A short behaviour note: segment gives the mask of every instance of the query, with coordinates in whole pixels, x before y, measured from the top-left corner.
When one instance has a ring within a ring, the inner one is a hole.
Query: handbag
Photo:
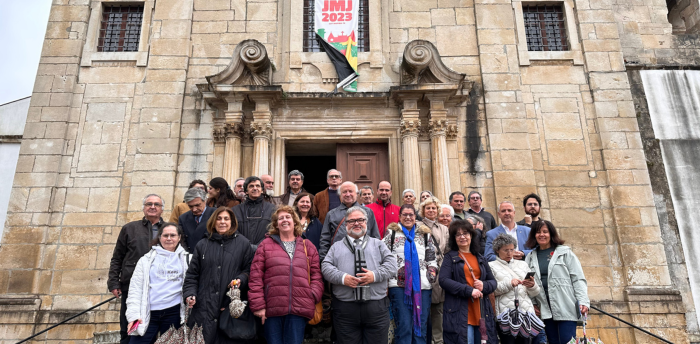
[[[323,318],[323,305],[322,301],[315,304],[314,317],[307,322],[311,325],[315,325],[319,323]],[[310,264],[306,244],[307,239],[304,239],[303,242],[307,264],[308,279],[309,287],[311,287],[310,274]]]
[[[218,320],[219,328],[229,339],[236,340],[251,340],[255,338],[257,331],[257,323],[249,307],[246,307],[242,314],[237,318],[232,317],[228,309],[224,309],[221,313]]]

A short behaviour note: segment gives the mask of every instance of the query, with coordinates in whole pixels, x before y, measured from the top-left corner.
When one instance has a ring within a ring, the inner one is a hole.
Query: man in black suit
[[[184,195],[184,200],[187,204],[190,210],[181,215],[178,220],[178,225],[182,228],[184,236],[183,244],[188,251],[192,252],[199,241],[207,237],[207,223],[215,208],[206,206],[206,193],[202,190],[198,188],[189,188]]]

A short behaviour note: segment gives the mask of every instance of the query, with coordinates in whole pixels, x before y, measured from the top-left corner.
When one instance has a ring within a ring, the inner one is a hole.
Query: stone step
[[[103,344],[119,344],[120,342],[120,335],[119,331],[105,331],[103,332],[94,332],[94,334],[93,343],[98,344],[96,343]]]

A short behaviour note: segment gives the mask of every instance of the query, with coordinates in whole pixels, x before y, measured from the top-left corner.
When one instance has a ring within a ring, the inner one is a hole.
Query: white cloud
[[[2,50],[0,57],[0,104],[8,102],[31,95],[41,52],[51,6],[51,0],[24,0],[22,1],[0,1],[0,46]]]

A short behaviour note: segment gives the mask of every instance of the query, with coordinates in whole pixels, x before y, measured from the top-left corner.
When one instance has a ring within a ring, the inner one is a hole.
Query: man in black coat
[[[232,208],[238,223],[238,232],[249,240],[252,245],[256,248],[259,243],[264,239],[271,221],[271,217],[276,207],[272,204],[264,201],[262,196],[263,188],[262,180],[256,176],[252,176],[245,179],[244,188],[246,192],[246,200],[242,203]]]
[[[215,208],[206,206],[206,193],[202,190],[198,188],[189,188],[184,196],[184,200],[190,209],[190,211],[186,212],[179,217],[178,221],[178,225],[182,228],[184,237],[182,241],[184,247],[192,254],[194,248],[199,241],[207,237],[207,223]]]
[[[120,231],[112,256],[108,275],[108,289],[115,297],[121,297],[120,320],[120,344],[128,344],[130,339],[127,333],[128,322],[125,315],[126,309],[126,302],[130,281],[138,260],[151,250],[150,241],[156,237],[159,228],[164,223],[161,217],[163,210],[163,199],[155,194],[149,194],[143,200],[143,209],[144,215],[143,219],[125,224]]]

